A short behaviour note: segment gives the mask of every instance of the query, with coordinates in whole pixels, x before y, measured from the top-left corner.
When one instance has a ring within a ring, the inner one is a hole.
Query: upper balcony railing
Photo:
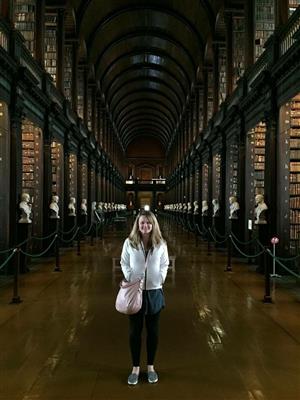
[[[166,179],[164,178],[155,178],[147,180],[143,179],[135,178],[137,179],[127,179],[125,182],[126,185],[136,185],[134,184],[141,185],[150,185],[148,184],[155,185],[165,185],[166,183]]]
[[[285,25],[280,33],[280,48],[279,55],[281,56],[286,53],[289,48],[294,44],[295,40],[294,36],[297,31],[299,30],[300,26],[300,7],[298,7],[289,19],[286,25]]]

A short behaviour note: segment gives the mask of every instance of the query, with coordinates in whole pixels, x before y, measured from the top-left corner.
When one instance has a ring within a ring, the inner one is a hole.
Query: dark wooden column
[[[36,36],[35,45],[35,58],[44,69],[45,42],[45,0],[40,0],[36,2],[36,17],[35,38]]]
[[[58,59],[57,66],[57,89],[62,93],[64,93],[64,71],[65,59],[64,55],[65,41],[65,10],[63,9],[58,9],[57,18],[58,18],[57,25],[57,61]]]
[[[220,186],[221,184],[220,191],[220,229],[222,229],[220,233],[220,234],[224,234],[225,232],[225,228],[226,224],[225,220],[226,216],[226,204],[228,200],[227,198],[226,200],[226,177],[228,176],[228,172],[226,168],[227,164],[226,153],[227,155],[226,144],[226,136],[224,131],[222,132],[221,147],[221,159],[220,180]],[[230,178],[229,176],[228,179]]]
[[[200,87],[198,86],[196,86],[195,91],[195,113],[194,117],[195,119],[195,129],[196,131],[194,135],[196,141],[198,139],[200,127],[199,121],[200,115]]]
[[[218,43],[214,43],[213,46],[213,114],[214,114],[218,111],[219,105],[219,48],[220,44]]]
[[[275,27],[277,27],[281,26],[286,23],[288,19],[288,15],[289,1],[287,0],[275,0]]]
[[[277,190],[281,190],[275,183],[277,180],[277,125],[278,117],[277,115],[278,111],[274,108],[269,110],[265,112],[266,133],[265,146],[265,173],[264,177],[265,181],[265,201],[269,209],[268,212],[268,218],[269,234],[273,235],[277,233]]]
[[[52,127],[52,118],[50,114],[50,110],[48,110],[44,116],[43,143],[43,229],[44,235],[50,234],[49,227],[49,206],[51,202],[52,192],[52,172],[51,149],[51,143],[52,137],[51,133]],[[58,214],[62,215],[62,200],[60,197],[59,201],[60,213]]]
[[[10,111],[11,112],[10,123],[10,195],[9,218],[10,222],[9,235],[9,245],[10,247],[16,244],[17,240],[17,206],[19,202],[22,189],[22,128],[22,100],[17,99],[16,88],[13,88],[13,99]]]
[[[245,172],[246,154],[246,139],[244,119],[243,115],[240,112],[235,123],[238,134],[238,147],[239,151],[238,168],[239,166],[238,173],[238,191],[237,195],[240,206],[240,215],[239,232],[242,241],[245,236],[246,223],[245,216],[245,185],[249,183],[246,180]]]
[[[78,55],[79,49],[78,42],[74,41],[72,45],[72,85],[71,89],[72,97],[72,107],[75,112],[77,112],[77,107],[78,101],[77,103],[78,85]]]
[[[207,125],[208,113],[208,72],[207,67],[205,67],[203,73],[203,129],[205,129]]]
[[[225,15],[226,33],[226,95],[228,96],[232,93],[233,89],[233,32],[232,13],[228,13]]]
[[[70,164],[69,160],[70,154],[70,142],[72,135],[71,131],[67,131],[65,135],[64,150],[64,203],[62,209],[62,214],[63,214],[65,218],[64,219],[66,222],[66,217],[68,214],[68,203],[70,196]]]
[[[246,68],[250,66],[254,63],[254,38],[255,34],[254,11],[255,2],[252,0],[246,0],[245,3],[245,66]]]
[[[88,124],[88,67],[89,66],[85,65],[83,67],[83,78],[84,82],[83,87],[83,119],[86,126],[87,128]]]

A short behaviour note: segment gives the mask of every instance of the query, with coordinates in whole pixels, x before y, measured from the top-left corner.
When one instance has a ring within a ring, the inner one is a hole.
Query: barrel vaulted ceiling
[[[212,37],[216,18],[223,2],[206,0],[70,0],[69,4],[74,10],[78,35],[86,50],[87,62],[93,69],[102,94],[103,102],[109,113],[124,149],[134,140],[142,136],[154,137],[160,141],[166,151],[177,129],[197,79],[197,73],[203,64],[208,39]]]

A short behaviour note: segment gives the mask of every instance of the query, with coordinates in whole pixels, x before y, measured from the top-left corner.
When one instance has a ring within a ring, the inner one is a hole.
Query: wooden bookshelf
[[[81,165],[81,183],[82,181],[81,194],[82,198],[86,198],[87,200],[88,192],[88,169],[87,164],[83,162]]]
[[[73,48],[72,44],[67,44],[66,46],[65,44],[64,63],[64,94],[65,96],[70,102],[72,105],[72,78],[73,70],[72,72],[73,54]]]
[[[209,177],[209,167],[208,163],[204,163],[202,167],[202,201],[204,200],[208,201],[208,197],[209,183],[208,181]]]
[[[224,100],[225,102],[226,94],[227,83],[226,80],[226,47],[224,46],[219,46],[219,66],[218,64],[219,72],[219,106]]]
[[[264,51],[264,44],[274,31],[275,27],[275,19],[274,0],[255,0],[255,59],[256,61]]]
[[[87,122],[88,128],[91,132],[92,128],[92,99],[93,101],[92,96],[93,91],[91,87],[89,87],[88,90],[88,120]]]
[[[57,69],[57,14],[51,13],[46,13],[45,16],[45,58],[44,62],[46,71],[50,74],[53,79],[54,83],[56,83]]]
[[[207,102],[207,123],[212,118],[213,112],[213,73],[212,71],[208,71],[207,74],[208,85]]]
[[[42,132],[40,128],[36,126],[29,120],[25,119],[22,124],[22,191],[28,193],[33,204],[32,208],[33,214],[33,232],[36,234],[40,233],[42,203],[41,205],[42,191]]]
[[[229,179],[228,186],[228,193],[227,191],[228,196],[238,196],[238,144],[234,141],[236,140],[232,140],[228,145],[228,152],[227,156],[228,160],[228,175]]]
[[[233,88],[235,88],[238,80],[243,76],[245,68],[245,49],[244,45],[245,39],[245,18],[242,16],[234,16],[232,21],[233,25]]]
[[[15,29],[19,30],[22,34],[25,40],[25,44],[28,49],[34,58],[35,54],[35,30],[36,8],[36,0],[15,0],[14,11],[14,23]]]
[[[251,165],[250,167],[251,171],[250,175],[251,195],[254,200],[256,194],[260,194],[264,195],[264,182],[265,160],[265,145],[266,125],[264,122],[260,122],[258,125],[249,132],[250,148]]]
[[[69,197],[73,197],[77,198],[77,157],[76,155],[71,153],[69,156]]]
[[[96,200],[96,176],[94,168],[92,168],[91,171],[90,175],[91,183],[90,182],[91,188],[91,199],[89,200],[94,201]]]
[[[62,168],[63,164],[63,150],[62,146],[59,142],[53,141],[51,144],[51,157],[52,179],[52,192],[53,194],[57,194],[60,198],[62,198],[63,192],[63,172]]]
[[[293,254],[299,251],[300,243],[300,94],[299,96],[294,97],[290,103],[288,108],[289,116],[289,153],[290,157],[289,164],[289,186],[290,226],[290,250]]]
[[[83,69],[78,68],[78,81],[77,100],[77,112],[79,117],[83,119],[84,100],[84,73]]]
[[[213,155],[212,172],[212,198],[215,199],[220,199],[221,189],[221,155],[219,154],[215,154]]]

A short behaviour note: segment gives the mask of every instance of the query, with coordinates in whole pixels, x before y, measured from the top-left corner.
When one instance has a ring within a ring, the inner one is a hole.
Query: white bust
[[[207,216],[208,214],[208,204],[206,200],[203,200],[202,203],[202,216]]]
[[[187,204],[187,213],[190,214],[192,213],[192,204],[193,203],[189,202]]]
[[[185,214],[187,211],[187,204],[185,203],[183,203],[183,206],[182,210]]]
[[[21,198],[21,202],[19,203],[19,207],[21,214],[21,216],[18,222],[21,223],[32,223],[32,220],[30,219],[31,213],[31,205],[29,204],[30,198],[29,194],[27,193],[22,193]]]
[[[59,208],[58,204],[59,198],[57,195],[53,195],[52,198],[52,200],[49,207],[50,211],[50,218],[54,219],[58,219],[60,218],[59,213]]]
[[[256,207],[254,211],[255,219],[255,224],[267,224],[266,215],[266,211],[268,208],[268,207],[264,201],[264,196],[260,194],[256,194],[255,199]]]
[[[194,213],[193,211],[194,215],[200,214],[199,213],[199,207],[198,202],[196,199],[193,203],[194,209]]]
[[[75,209],[76,199],[73,197],[71,197],[68,205],[68,215],[71,216],[76,216],[76,207]]]
[[[230,208],[230,212],[229,219],[238,219],[238,210],[240,209],[239,204],[235,196],[230,196],[229,198]]]
[[[219,212],[220,208],[218,199],[214,199],[212,200],[213,210],[213,217],[217,217],[219,216]]]
[[[81,210],[81,215],[87,215],[87,199],[82,199],[80,208]]]

